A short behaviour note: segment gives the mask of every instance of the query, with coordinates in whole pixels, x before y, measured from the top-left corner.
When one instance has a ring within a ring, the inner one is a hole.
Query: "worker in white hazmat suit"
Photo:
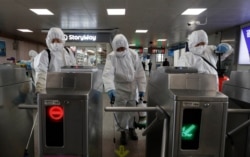
[[[110,99],[115,98],[115,102],[114,106],[124,107],[129,106],[129,107],[136,106],[136,99],[138,95],[137,89],[139,92],[139,97],[143,97],[146,89],[146,77],[139,57],[137,53],[131,49],[129,49],[128,42],[125,36],[121,34],[117,34],[114,38],[112,42],[113,51],[107,56],[106,63],[104,69],[102,78],[104,83],[105,91],[107,92]],[[129,135],[132,140],[138,140],[138,137],[135,131],[133,123],[134,119],[135,112],[118,112],[114,114],[115,116],[118,131],[121,131],[121,135],[120,142],[123,145],[127,144],[126,138],[126,134],[125,130],[129,128]]]
[[[35,86],[35,83],[34,85],[35,81],[35,72],[34,63],[35,57],[39,54],[34,50],[30,50],[29,53],[30,60],[29,61],[31,72],[31,76],[33,85]]]
[[[193,31],[188,37],[188,42],[189,52],[187,52],[179,58],[178,63],[177,61],[177,66],[184,67],[190,67],[198,69],[198,73],[212,74],[216,75],[217,79],[217,85],[218,83],[218,76],[217,69],[216,65],[218,60],[218,56],[217,53],[221,53],[221,59],[223,60],[233,52],[232,48],[229,44],[225,43],[222,43],[217,46],[212,45],[208,45],[208,38],[207,33],[203,30],[196,30],[198,31]]]
[[[34,66],[36,73],[36,93],[45,93],[46,84],[47,72],[59,72],[63,66],[71,66],[76,65],[76,61],[74,55],[71,51],[71,50],[64,47],[65,43],[65,39],[63,31],[59,28],[54,27],[49,30],[49,31],[46,38],[46,42],[48,49],[44,50],[37,55],[34,62]]]

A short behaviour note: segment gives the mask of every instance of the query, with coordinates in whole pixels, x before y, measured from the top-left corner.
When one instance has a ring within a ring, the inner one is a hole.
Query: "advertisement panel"
[[[241,28],[240,36],[239,53],[238,64],[250,65],[250,26],[244,26],[242,27]]]

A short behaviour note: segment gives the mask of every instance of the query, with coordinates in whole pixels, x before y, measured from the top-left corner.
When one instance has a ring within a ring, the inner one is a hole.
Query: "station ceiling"
[[[148,47],[150,40],[154,46],[165,46],[176,43],[185,41],[188,34],[194,30],[199,29],[204,29],[208,34],[218,32],[222,30],[250,22],[250,4],[248,0],[1,0],[0,11],[0,36],[8,36],[15,39],[32,41],[45,44],[46,33],[41,30],[47,30],[52,27],[61,27],[64,31],[69,30],[79,32],[83,32],[87,30],[96,31],[109,31],[113,33],[122,33],[128,38],[129,44],[136,44],[136,46]],[[107,16],[106,8],[126,8],[126,16]],[[39,16],[29,10],[31,8],[47,8],[55,14],[48,16]],[[181,15],[187,8],[208,8],[201,15]],[[135,33],[135,29],[148,29],[148,33],[140,34]],[[31,29],[33,33],[23,33],[16,30],[22,28]],[[195,20],[205,25],[188,25],[187,23]],[[156,42],[160,38],[166,38],[167,42]]]

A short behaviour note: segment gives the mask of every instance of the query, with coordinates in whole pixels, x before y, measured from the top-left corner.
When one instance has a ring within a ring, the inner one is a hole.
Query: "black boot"
[[[120,144],[122,145],[126,145],[127,143],[126,135],[125,131],[121,131]]]
[[[138,140],[138,137],[136,133],[134,128],[129,128],[129,135],[132,140]]]

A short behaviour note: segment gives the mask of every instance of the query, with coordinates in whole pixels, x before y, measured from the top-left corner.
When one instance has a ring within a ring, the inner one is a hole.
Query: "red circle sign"
[[[54,106],[50,107],[48,112],[51,119],[58,121],[62,119],[64,115],[64,111],[62,107],[60,106]]]

